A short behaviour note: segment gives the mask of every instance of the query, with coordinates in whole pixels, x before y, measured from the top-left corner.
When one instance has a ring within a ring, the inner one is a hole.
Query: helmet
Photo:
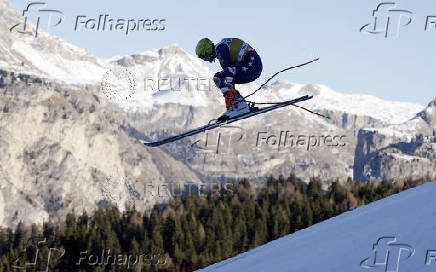
[[[197,56],[202,59],[209,58],[214,55],[214,47],[213,43],[210,39],[206,38],[202,38],[198,43],[195,50]]]

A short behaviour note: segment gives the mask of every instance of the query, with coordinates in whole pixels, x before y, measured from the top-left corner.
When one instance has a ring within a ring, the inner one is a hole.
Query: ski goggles
[[[213,62],[215,58],[216,57],[212,54],[205,54],[207,55],[203,55],[199,56],[202,60],[210,62]]]

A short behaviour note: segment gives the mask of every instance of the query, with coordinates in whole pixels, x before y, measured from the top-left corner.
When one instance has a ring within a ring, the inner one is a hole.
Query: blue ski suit
[[[262,69],[262,63],[260,57],[252,47],[247,43],[237,38],[225,38],[219,43],[215,45],[216,56],[219,61],[223,71],[219,72],[214,75],[214,81],[217,87],[220,88],[223,93],[230,89],[227,83],[236,84],[243,84],[251,82],[257,79],[261,75]]]

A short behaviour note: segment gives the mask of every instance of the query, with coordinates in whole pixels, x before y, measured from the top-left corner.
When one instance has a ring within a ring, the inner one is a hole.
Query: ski
[[[186,137],[195,135],[199,133],[219,127],[223,125],[229,124],[234,122],[252,117],[256,115],[268,112],[279,108],[288,106],[293,104],[311,99],[313,96],[306,95],[292,100],[282,102],[271,106],[261,108],[256,111],[247,113],[241,115],[222,122],[218,122],[200,127],[175,136],[170,137],[159,141],[153,142],[148,142],[140,141],[145,145],[151,147],[156,147],[161,145],[179,140]]]

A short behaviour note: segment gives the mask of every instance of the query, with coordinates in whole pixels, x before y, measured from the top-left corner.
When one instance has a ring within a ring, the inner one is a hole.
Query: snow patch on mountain
[[[9,30],[13,25],[18,24],[17,29],[23,29],[24,21],[25,18],[6,0],[0,0],[0,68],[8,71],[28,74],[59,81],[64,83],[80,85],[87,84],[96,84],[100,82],[102,76],[109,66],[106,62],[93,56],[88,52],[46,32],[42,29],[38,27],[38,36],[20,33],[14,30]],[[27,21],[26,31],[35,30],[35,26]]]
[[[368,128],[364,130],[376,132],[383,135],[393,137],[404,137],[402,138],[412,137],[417,134],[425,132],[432,133],[432,130],[436,130],[436,123],[433,123],[436,118],[436,100],[429,103],[427,107],[423,109],[419,112],[411,119],[399,124],[393,124],[382,127]]]
[[[176,103],[182,105],[197,107],[206,107],[213,105],[222,100],[221,92],[214,86],[213,79],[213,73],[203,62],[189,54],[177,45],[172,45],[161,49],[151,50],[129,56],[112,58],[108,60],[112,65],[119,65],[126,68],[135,76],[136,86],[136,91],[133,98],[120,104],[123,108],[127,108],[131,111],[136,111],[147,112],[158,106],[169,103]]]
[[[13,44],[14,51],[27,59],[32,65],[51,77],[70,84],[93,83],[98,83],[104,73],[105,69],[103,63],[99,62],[101,65],[85,60],[64,58],[60,57],[58,54],[46,53],[42,53],[32,45],[22,40],[16,40]],[[73,51],[72,54],[77,53]]]
[[[299,96],[307,94],[315,96],[312,100],[308,101],[307,105],[313,109],[335,111],[362,116],[369,116],[376,119],[393,124],[401,123],[411,118],[425,107],[414,103],[390,101],[383,100],[375,96],[363,94],[347,94],[336,92],[324,85],[320,84],[301,84],[295,83],[285,80],[280,80],[271,85],[267,90],[259,91],[256,98],[260,100],[265,99],[269,92],[272,95],[266,98],[273,98],[282,100],[287,98]]]

